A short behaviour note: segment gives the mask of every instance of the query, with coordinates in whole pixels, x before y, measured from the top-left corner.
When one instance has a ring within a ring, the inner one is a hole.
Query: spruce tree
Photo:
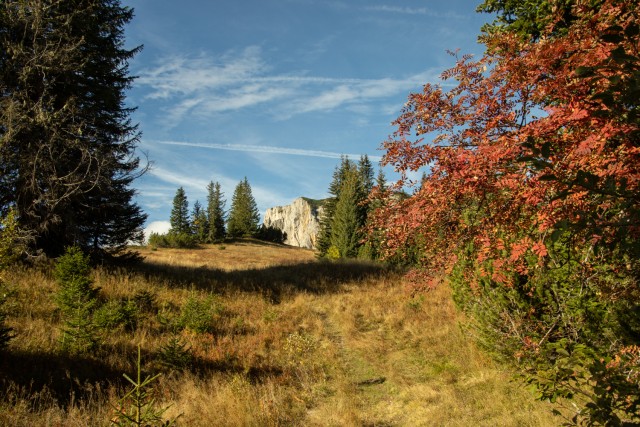
[[[325,256],[331,245],[331,230],[333,219],[340,193],[341,188],[348,171],[354,169],[355,165],[348,157],[342,156],[340,165],[336,167],[333,173],[333,178],[328,190],[330,197],[326,199],[323,205],[323,214],[320,220],[320,229],[316,246],[319,256]]]
[[[387,184],[386,177],[382,169],[379,169],[378,174],[376,178],[376,183],[375,185],[381,193],[387,190]]]
[[[227,231],[230,237],[249,237],[254,236],[257,232],[260,217],[256,202],[252,194],[251,188],[246,177],[236,187],[232,200],[232,203],[227,224]]]
[[[56,300],[62,314],[64,323],[61,340],[62,347],[66,350],[82,353],[93,348],[97,342],[96,328],[93,319],[93,315],[98,305],[98,290],[93,287],[90,272],[89,258],[77,247],[69,247],[64,255],[59,258],[56,264],[55,275],[60,288],[56,296]]]
[[[360,174],[360,178],[363,188],[364,193],[369,194],[373,188],[374,184],[374,170],[371,162],[366,154],[361,156],[358,165],[358,170]]]
[[[206,212],[202,207],[199,201],[196,201],[194,204],[191,217],[192,221],[191,227],[196,239],[199,243],[203,243],[207,240],[209,232],[209,225],[207,216]]]
[[[345,258],[357,257],[361,238],[361,229],[366,219],[366,208],[362,205],[362,201],[366,198],[362,181],[362,177],[358,169],[349,169],[341,186],[335,209],[331,226],[331,246],[337,249],[340,257]]]
[[[176,235],[191,235],[191,226],[189,217],[187,196],[183,188],[179,187],[177,190],[173,200],[173,205],[170,218],[170,224],[171,226],[170,233]]]
[[[221,185],[217,182],[210,182],[207,188],[208,192],[208,197],[207,214],[209,226],[208,242],[213,243],[222,241],[226,237],[225,222],[225,207],[226,201],[223,199],[224,195],[221,190]]]
[[[125,49],[124,26],[133,18],[133,11],[116,0],[82,0],[74,2],[58,0],[15,0],[0,2],[0,212],[12,206],[16,207],[21,228],[36,235],[35,245],[50,255],[59,255],[67,245],[75,244],[101,252],[120,252],[128,242],[142,238],[141,230],[146,217],[133,201],[132,182],[140,173],[135,150],[139,137],[137,126],[128,118],[133,110],[125,105],[125,93],[133,79],[128,72],[128,62],[140,49]]]

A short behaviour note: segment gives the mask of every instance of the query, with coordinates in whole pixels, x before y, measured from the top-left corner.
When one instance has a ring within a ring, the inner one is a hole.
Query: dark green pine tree
[[[190,218],[189,220],[188,202],[186,194],[183,188],[179,187],[177,190],[173,200],[173,205],[170,218],[170,224],[171,226],[170,233],[176,235],[190,235],[192,232]]]
[[[246,177],[236,187],[234,193],[227,223],[227,232],[230,237],[249,237],[253,236],[257,233],[260,217],[256,202],[252,194],[251,188]]]
[[[361,173],[358,169],[349,169],[341,186],[340,193],[336,205],[331,228],[331,246],[337,249],[341,258],[352,258],[357,256],[362,234],[361,229],[366,219],[366,207],[361,203],[366,197],[364,190]]]
[[[226,201],[223,199],[224,195],[218,182],[210,182],[207,188],[208,194],[207,214],[209,225],[209,232],[207,240],[208,242],[213,243],[223,241],[226,236],[225,221],[225,207]]]
[[[320,257],[326,256],[328,251],[331,246],[331,233],[333,220],[342,185],[346,176],[350,170],[355,169],[354,163],[346,157],[342,156],[340,165],[335,168],[332,181],[329,186],[328,190],[330,197],[326,199],[323,205],[323,214],[320,220],[320,229],[316,245],[316,249]]]
[[[364,251],[368,252],[367,257],[371,259],[379,259],[383,240],[385,236],[385,230],[379,228],[375,228],[370,222],[373,213],[384,206],[385,202],[385,194],[387,190],[387,185],[386,178],[382,169],[379,170],[376,178],[374,196],[368,206],[367,220],[366,228],[368,233]]]
[[[116,0],[45,1],[39,0],[0,1],[0,214],[13,206],[17,210],[21,228],[36,235],[35,245],[50,255],[60,255],[66,246],[77,244],[88,250],[119,253],[129,241],[141,239],[145,216],[133,201],[132,181],[141,174],[135,150],[139,137],[138,127],[129,120],[132,109],[125,105],[125,93],[134,79],[128,74],[128,62],[140,49],[125,49],[124,26],[133,18],[133,11]]]
[[[378,174],[376,178],[376,182],[375,186],[377,187],[380,192],[385,192],[387,189],[387,184],[386,177],[382,169],[379,169]]]
[[[363,187],[363,191],[368,195],[373,188],[374,184],[374,169],[371,162],[366,154],[361,156],[358,165],[358,169],[360,174],[360,178]]]
[[[195,201],[192,212],[191,217],[192,222],[191,227],[197,241],[197,242],[202,243],[206,242],[209,232],[209,224],[206,211],[202,207],[199,201]]]

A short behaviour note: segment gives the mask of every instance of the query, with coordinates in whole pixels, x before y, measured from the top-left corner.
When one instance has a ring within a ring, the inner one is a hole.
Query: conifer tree
[[[205,242],[207,240],[209,232],[209,225],[207,216],[206,212],[202,207],[199,201],[196,201],[194,204],[191,217],[192,221],[191,227],[197,241],[201,243]]]
[[[208,192],[208,197],[207,214],[209,225],[209,232],[207,240],[211,243],[222,241],[226,237],[225,220],[225,207],[226,201],[223,199],[224,195],[221,190],[221,185],[217,182],[210,182],[207,188]]]
[[[351,258],[357,256],[361,237],[361,228],[363,227],[366,217],[366,209],[361,203],[366,197],[364,190],[360,172],[358,169],[349,169],[341,186],[339,196],[336,205],[331,227],[331,246],[337,249],[341,258]]]
[[[374,184],[374,170],[371,162],[366,154],[361,156],[358,164],[358,168],[364,192],[368,195],[373,188]]]
[[[247,237],[254,236],[258,230],[258,225],[260,217],[255,200],[252,194],[251,188],[246,177],[237,186],[233,195],[231,208],[227,224],[227,230],[230,237]]]
[[[173,200],[173,205],[170,218],[170,226],[171,224],[170,234],[187,235],[191,234],[191,229],[188,208],[188,202],[187,197],[183,188],[179,187],[177,190]]]
[[[133,79],[128,73],[128,62],[140,48],[126,49],[123,28],[133,17],[133,11],[116,0],[47,1],[33,0],[0,1],[0,212],[15,206],[21,228],[35,235],[34,244],[50,255],[60,255],[66,246],[74,244],[101,252],[120,252],[130,241],[140,240],[145,216],[133,201],[132,181],[139,175],[139,160],[134,153],[140,134],[129,118],[132,109],[125,105],[125,93]]]
[[[331,229],[333,220],[343,181],[349,170],[356,168],[353,162],[345,156],[342,156],[340,165],[336,167],[333,173],[333,178],[328,190],[330,197],[324,202],[323,207],[324,211],[323,215],[320,219],[320,229],[317,242],[316,247],[320,256],[325,256],[331,246]]]
[[[377,187],[380,192],[382,192],[386,191],[387,187],[386,177],[382,169],[379,169],[378,174],[376,178],[376,182],[375,186]]]
[[[61,344],[64,349],[81,353],[89,350],[94,347],[97,342],[97,337],[95,325],[93,321],[93,314],[98,305],[97,297],[98,293],[97,289],[93,287],[90,272],[89,258],[77,247],[71,247],[66,250],[65,254],[58,259],[55,271],[55,276],[60,287],[56,297],[57,302],[63,316],[64,324]]]

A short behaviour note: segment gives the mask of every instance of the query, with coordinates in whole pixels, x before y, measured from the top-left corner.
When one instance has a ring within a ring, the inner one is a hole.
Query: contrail
[[[181,142],[177,141],[154,141],[161,144],[183,146],[225,150],[251,152],[258,152],[274,154],[282,154],[302,156],[312,157],[331,158],[338,159],[345,156],[356,160],[360,158],[360,154],[350,154],[313,150],[300,149],[280,147],[253,145],[227,144],[205,143]],[[380,162],[381,156],[368,156],[372,162]]]

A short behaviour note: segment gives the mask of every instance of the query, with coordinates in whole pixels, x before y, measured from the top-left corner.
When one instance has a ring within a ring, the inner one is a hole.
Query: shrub
[[[5,305],[12,292],[11,293],[1,281],[0,283],[0,350],[5,348],[10,340],[14,337],[13,329],[5,325],[7,313]]]
[[[175,335],[170,338],[168,342],[161,347],[159,354],[160,364],[165,367],[171,369],[181,370],[187,367],[191,362],[192,358],[189,346],[181,340],[179,336]]]
[[[571,248],[567,240],[559,237],[549,251],[550,261],[540,266],[532,256],[528,275],[514,273],[513,286],[507,286],[492,280],[493,260],[478,263],[473,256],[473,245],[469,245],[464,252],[458,254],[458,260],[449,278],[457,305],[469,314],[470,324],[468,328],[484,348],[503,360],[516,363],[525,380],[535,388],[540,399],[555,401],[580,396],[579,401],[585,400],[585,404],[577,410],[574,422],[585,421],[598,424],[615,425],[640,421],[640,383],[634,373],[640,369],[639,345],[640,341],[640,312],[631,263],[627,269],[613,269],[603,261],[617,258],[612,254],[591,254],[588,249]],[[601,262],[598,275],[587,274],[583,264],[585,259],[589,259],[592,267]],[[605,295],[604,290],[609,290],[612,295]],[[473,288],[468,283],[477,283]]]
[[[328,249],[326,254],[326,258],[333,260],[336,260],[341,258],[340,252],[338,248],[337,247],[332,245]]]
[[[270,242],[278,243],[283,244],[287,237],[287,234],[280,229],[273,227],[268,227],[263,224],[258,230],[255,236],[257,239]]]
[[[197,238],[193,235],[185,233],[173,233],[171,232],[166,234],[150,233],[148,244],[155,248],[194,248],[198,246]]]
[[[222,308],[216,300],[214,296],[210,296],[206,298],[199,298],[195,295],[191,295],[184,306],[182,307],[180,315],[176,321],[176,326],[180,329],[188,329],[194,332],[201,333],[210,332],[213,328],[213,324],[214,316],[220,313]]]
[[[97,309],[94,315],[94,322],[97,327],[108,330],[116,328],[121,326],[128,331],[132,331],[136,329],[140,313],[140,309],[135,300],[122,299],[120,300],[111,300]]]
[[[5,305],[11,294],[3,280],[2,274],[5,269],[16,260],[20,252],[20,246],[19,241],[21,232],[18,228],[16,215],[14,211],[10,211],[7,215],[0,220],[0,349],[5,348],[10,340],[14,337],[12,328],[6,326],[5,324],[7,313]]]
[[[131,379],[128,375],[122,374],[125,378],[133,387],[118,401],[118,405],[114,408],[116,412],[115,416],[110,420],[111,425],[122,426],[171,426],[175,424],[175,419],[167,421],[163,420],[163,414],[169,408],[158,408],[156,404],[156,400],[153,395],[152,383],[158,379],[161,374],[157,374],[153,376],[147,376],[143,381],[141,371],[141,353],[139,345],[136,369],[136,380]]]

